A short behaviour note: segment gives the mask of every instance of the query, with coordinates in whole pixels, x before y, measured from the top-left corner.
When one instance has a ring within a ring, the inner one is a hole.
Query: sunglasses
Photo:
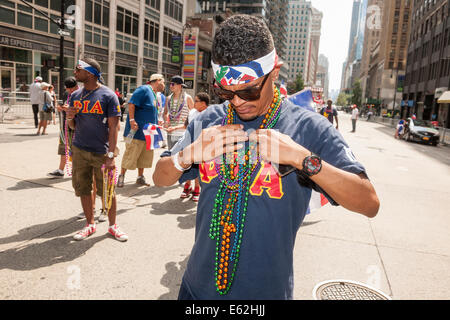
[[[223,88],[214,79],[213,84],[213,90],[216,95],[225,100],[232,100],[236,94],[240,98],[247,101],[254,101],[260,99],[261,93],[268,78],[269,74],[265,76],[263,81],[259,87],[256,86],[250,87],[246,89],[234,91],[227,90]]]

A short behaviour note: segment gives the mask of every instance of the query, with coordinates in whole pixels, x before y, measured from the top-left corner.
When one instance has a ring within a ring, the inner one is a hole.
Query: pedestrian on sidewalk
[[[38,119],[39,109],[39,105],[43,103],[43,97],[42,93],[41,84],[43,80],[42,77],[38,76],[39,77],[36,77],[34,82],[30,87],[29,92],[30,90],[30,104],[31,102],[34,118],[35,128],[38,128],[39,121]]]
[[[184,83],[184,79],[180,76],[172,76],[170,84],[170,91],[173,93],[167,98],[163,116],[164,120],[164,127],[167,133],[167,142],[169,151],[173,147],[183,135],[185,130],[182,129],[190,111],[193,108],[194,102],[191,96],[182,89],[187,87]]]
[[[154,149],[147,150],[146,140],[142,130],[146,124],[150,123],[154,124],[158,124],[158,112],[157,93],[163,91],[165,87],[165,82],[164,77],[160,74],[153,74],[150,79],[150,85],[145,84],[135,90],[128,104],[128,115],[124,132],[124,136],[128,142],[126,142],[126,148],[122,160],[121,174],[119,175],[117,187],[124,187],[124,181],[126,170],[134,170],[138,169],[138,176],[135,184],[149,186],[144,176],[144,168],[152,168]]]
[[[52,119],[54,126],[56,123],[56,108],[57,102],[56,95],[54,90],[54,86],[52,85],[50,85],[49,88],[49,92],[51,96],[53,101],[52,102]]]
[[[205,92],[199,92],[194,98],[194,108],[190,110],[189,115],[184,127],[186,129],[189,123],[193,122],[209,105],[210,99],[209,95]],[[181,193],[180,198],[188,198],[191,193],[192,193],[191,201],[198,202],[200,194],[200,183],[198,177],[194,181],[194,191],[191,186],[192,182],[191,179],[185,182],[182,194]]]
[[[120,113],[120,108],[117,95],[110,89],[102,84],[103,80],[99,63],[95,59],[84,58],[83,60],[79,60],[74,72],[76,80],[83,83],[83,88],[72,93],[67,112],[68,125],[75,131],[72,146],[73,169],[72,174],[72,183],[76,196],[80,198],[82,206],[87,222],[86,226],[73,236],[75,240],[84,240],[96,231],[96,226],[94,218],[92,192],[93,179],[96,180],[97,193],[101,198],[103,194],[103,178],[102,165],[108,171],[113,173],[116,169],[114,157],[114,153],[117,143]],[[109,226],[108,233],[114,236],[118,241],[125,241],[129,238],[116,224],[117,203],[115,193],[111,191],[111,206],[108,214]]]
[[[69,100],[72,93],[79,89],[79,87],[75,77],[72,76],[65,79],[64,83],[65,87],[65,91],[62,99],[63,103],[62,105],[57,104],[57,107],[56,107],[58,114],[60,129],[58,148],[57,154],[60,156],[59,168],[52,172],[46,175],[52,178],[64,178],[64,171],[66,164],[66,149],[69,151],[71,147],[71,143],[73,134],[73,132],[69,127],[67,134],[65,129],[66,117],[66,112],[69,106]],[[68,139],[67,144],[68,142],[67,148],[66,148],[66,135]]]
[[[42,104],[39,104],[39,117],[40,121],[38,126],[38,130],[36,134],[36,135],[40,135],[40,131],[42,127],[43,128],[42,135],[47,135],[46,130],[48,124],[52,119],[53,103],[53,99],[49,91],[50,84],[46,83],[47,82],[42,82],[41,85],[41,90],[42,88],[41,94],[43,98],[42,99]]]
[[[319,190],[334,204],[373,218],[379,210],[379,200],[365,172],[365,168],[356,160],[344,139],[324,117],[294,105],[287,99],[281,99],[279,88],[275,86],[282,64],[278,59],[270,30],[262,19],[248,15],[235,15],[222,22],[216,31],[212,45],[212,65],[215,82],[214,89],[216,95],[227,101],[223,104],[210,106],[191,123],[182,139],[169,151],[165,151],[156,166],[153,178],[156,186],[165,186],[199,177],[202,185],[202,196],[199,201],[196,217],[195,240],[180,287],[179,299],[231,299],[236,300],[293,299],[293,254],[296,235],[308,209],[312,188]],[[283,176],[275,171],[272,162],[289,166],[296,170],[286,172]],[[308,180],[308,185],[299,185],[298,176]]]
[[[322,108],[319,113],[329,120],[330,123],[333,124],[333,119],[337,120],[336,121],[336,128],[338,131],[338,113],[336,108],[332,105],[333,101],[330,99],[328,100],[327,101],[327,106]]]
[[[359,114],[359,109],[358,109],[356,104],[355,103],[352,107],[351,122],[352,120],[352,131],[350,132],[354,133],[356,129],[356,124]]]

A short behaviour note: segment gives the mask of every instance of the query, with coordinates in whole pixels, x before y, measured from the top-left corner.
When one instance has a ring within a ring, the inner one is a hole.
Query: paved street
[[[107,235],[107,222],[98,224],[96,233],[85,241],[73,242],[72,237],[85,223],[74,217],[82,211],[79,199],[75,197],[69,177],[57,180],[48,179],[45,174],[57,168],[59,161],[57,154],[58,126],[50,125],[48,136],[34,136],[35,128],[30,122],[22,123],[0,124],[0,284],[0,299],[176,299],[182,276],[193,244],[196,206],[192,201],[178,199],[182,187],[174,186],[169,188],[137,187],[134,183],[138,172],[127,172],[125,187],[118,190],[118,223],[130,236],[129,242],[121,243]],[[358,159],[364,164],[380,198],[381,206],[377,218],[369,219],[341,208],[327,206],[307,216],[298,234],[295,250],[295,299],[312,299],[313,286],[322,281],[332,279],[344,279],[362,282],[378,288],[395,299],[450,299],[450,147],[436,147],[394,140],[394,129],[372,122],[358,121],[356,133],[349,133],[352,124],[349,115],[340,113],[340,130]],[[123,154],[125,147],[121,137],[119,147]],[[147,180],[151,180],[152,171],[146,171]],[[98,198],[97,209],[102,205]]]

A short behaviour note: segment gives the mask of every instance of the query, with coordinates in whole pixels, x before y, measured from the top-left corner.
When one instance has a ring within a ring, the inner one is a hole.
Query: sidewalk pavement
[[[81,206],[73,191],[70,178],[50,179],[45,175],[58,167],[59,159],[57,155],[58,126],[50,125],[47,136],[35,136],[35,127],[31,123],[0,124],[0,210],[2,217],[0,226],[0,299],[176,299],[181,281],[194,240],[196,205],[193,201],[178,199],[183,188],[177,185],[167,188],[135,186],[137,171],[127,171],[124,189],[118,189],[118,224],[131,238],[124,244],[107,235],[107,222],[98,224],[97,232],[85,241],[75,242],[71,237],[85,224],[74,217],[81,212]],[[345,115],[340,116],[340,130],[358,159],[364,164],[381,200],[380,212],[376,218],[369,219],[340,207],[327,206],[307,216],[297,236],[294,257],[294,299],[312,299],[312,290],[317,283],[331,279],[344,279],[362,282],[377,288],[396,299],[448,299],[450,295],[450,254],[449,175],[450,155],[447,148],[423,146],[393,139],[389,128],[370,122],[358,121],[356,133],[350,134],[351,120]],[[126,149],[120,132],[119,147],[122,155]],[[152,170],[145,170],[146,179],[151,182]],[[161,151],[155,153],[155,164]],[[115,163],[120,167],[121,155]],[[97,198],[97,209],[102,205]]]

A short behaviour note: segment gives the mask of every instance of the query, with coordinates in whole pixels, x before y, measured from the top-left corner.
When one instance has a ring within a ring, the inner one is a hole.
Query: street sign
[[[70,36],[70,32],[62,29],[58,29],[58,34],[61,36]]]

